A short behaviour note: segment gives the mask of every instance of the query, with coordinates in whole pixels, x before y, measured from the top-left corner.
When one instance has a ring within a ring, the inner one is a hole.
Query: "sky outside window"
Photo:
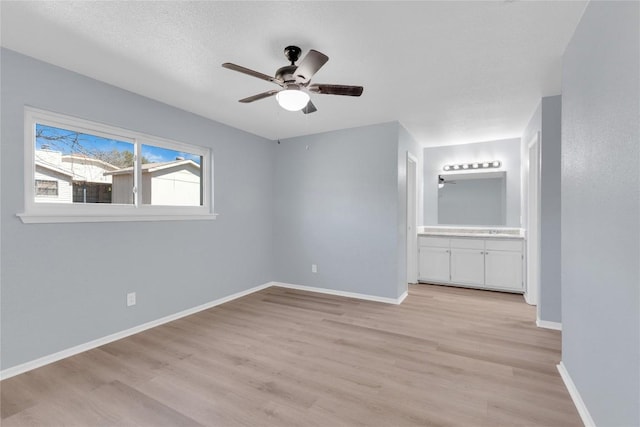
[[[102,160],[120,167],[130,166],[133,153],[133,143],[102,137],[40,124],[36,124],[36,137],[35,146],[37,150],[47,149],[53,151],[60,151],[63,155],[78,154]],[[200,165],[202,157],[190,153],[149,145],[142,145],[142,163],[159,163],[175,161],[177,157],[190,160]],[[108,153],[120,153],[121,160],[114,162],[116,155],[109,156]],[[125,158],[124,153],[129,153]]]

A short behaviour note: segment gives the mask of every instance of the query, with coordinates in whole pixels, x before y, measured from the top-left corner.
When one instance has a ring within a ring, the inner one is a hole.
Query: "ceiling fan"
[[[438,188],[441,189],[446,185],[444,184],[457,184],[457,182],[452,180],[448,180],[443,177],[443,175],[438,175]]]
[[[291,64],[282,67],[277,70],[274,77],[231,63],[221,64],[225,68],[236,71],[280,85],[280,89],[271,90],[239,100],[242,103],[249,103],[276,95],[277,100],[281,107],[290,111],[296,111],[301,110],[305,115],[317,111],[310,99],[309,92],[321,94],[352,96],[360,96],[363,91],[363,86],[355,86],[331,84],[310,84],[311,79],[320,68],[330,59],[321,52],[311,49],[298,65],[295,65],[301,55],[301,49],[296,46],[287,46],[284,50],[284,54]]]

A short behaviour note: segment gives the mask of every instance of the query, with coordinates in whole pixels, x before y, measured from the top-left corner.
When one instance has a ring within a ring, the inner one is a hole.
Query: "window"
[[[109,173],[126,168],[131,169],[134,165],[135,141],[124,141],[95,134],[67,126],[54,126],[35,121],[35,135],[33,143],[36,178],[46,176],[67,175],[60,180],[72,191],[63,191],[58,198],[60,203],[112,203],[112,178]],[[121,186],[126,187],[126,192],[132,195],[134,187],[133,173],[131,172],[126,180],[121,178]],[[133,198],[129,197],[126,201],[113,201],[113,203],[133,204]],[[35,202],[50,202],[47,200],[40,200],[36,197]]]
[[[42,180],[36,179],[35,183],[36,187],[36,196],[53,196],[58,197],[58,182],[56,181]]]
[[[19,215],[24,222],[65,222],[187,219],[215,219],[212,207],[212,157],[210,149],[200,147],[32,108],[25,108],[25,181],[33,184],[25,186],[25,212]]]

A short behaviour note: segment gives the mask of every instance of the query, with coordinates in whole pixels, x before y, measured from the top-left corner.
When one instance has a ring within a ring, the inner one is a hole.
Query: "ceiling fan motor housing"
[[[288,65],[280,68],[276,71],[275,78],[281,81],[286,83],[291,82],[295,82],[296,78],[294,74],[298,67],[295,65]]]
[[[290,46],[285,47],[284,51],[286,58],[290,61],[292,66],[299,58],[301,53],[301,49],[297,46],[290,45]]]

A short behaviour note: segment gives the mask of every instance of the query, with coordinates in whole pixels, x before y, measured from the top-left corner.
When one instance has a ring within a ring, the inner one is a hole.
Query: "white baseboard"
[[[524,296],[525,301],[527,304],[536,306],[537,305],[535,301],[534,301],[532,297],[530,297],[529,293],[525,291]]]
[[[236,299],[272,286],[272,281],[234,294],[211,301],[207,303],[160,318],[128,329],[72,347],[37,359],[18,365],[0,371],[0,381],[17,375],[49,364],[60,360],[92,349],[143,331],[196,313]]]
[[[0,371],[0,381],[20,374],[95,348],[149,329],[216,306],[273,286],[328,294],[399,305],[407,296],[407,291],[397,299],[381,297],[363,294],[346,292],[320,288],[276,282],[269,282],[264,284],[185,310],[100,338],[18,365]]]
[[[561,331],[562,329],[562,324],[558,322],[547,321],[538,319],[536,321],[536,325],[541,328],[543,328]]]
[[[591,416],[588,410],[566,368],[562,361],[556,366],[559,372],[578,412],[585,426],[586,427],[597,427]]]
[[[397,299],[397,303],[394,303],[399,305],[400,304],[406,299],[408,295],[408,291],[406,291]]]
[[[278,282],[271,282],[273,286],[320,293],[358,299],[379,302],[398,305],[406,298],[408,292],[406,292],[398,298],[394,298],[382,297],[365,294],[342,291],[324,288],[320,288],[302,285],[291,284]]]

